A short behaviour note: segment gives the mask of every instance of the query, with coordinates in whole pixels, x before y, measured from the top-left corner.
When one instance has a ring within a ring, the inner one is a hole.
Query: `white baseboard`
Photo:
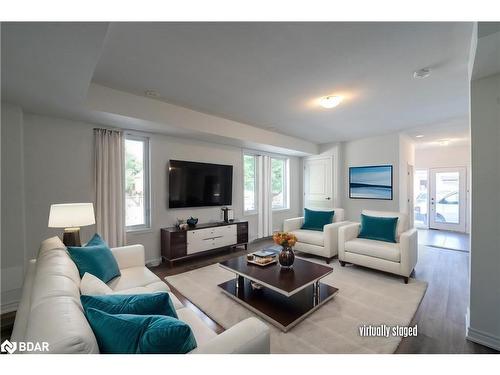
[[[3,314],[15,311],[17,311],[19,301],[14,301],[16,302],[11,302],[6,304],[2,304],[1,307],[0,313]]]
[[[151,267],[159,266],[162,262],[162,258],[160,257],[158,258],[157,258],[149,260],[146,261],[146,266]]]
[[[474,328],[468,327],[467,332],[466,339],[494,349],[500,351],[500,337],[495,336]]]

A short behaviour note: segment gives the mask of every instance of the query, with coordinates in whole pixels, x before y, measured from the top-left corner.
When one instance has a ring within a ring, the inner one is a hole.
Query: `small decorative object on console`
[[[291,233],[285,232],[276,232],[273,236],[273,241],[277,244],[282,246],[283,248],[279,254],[278,259],[281,267],[285,268],[289,268],[293,265],[295,258],[294,253],[292,248],[298,240],[295,235]]]
[[[195,227],[198,222],[198,218],[190,217],[191,218],[187,219],[187,223],[189,227]]]

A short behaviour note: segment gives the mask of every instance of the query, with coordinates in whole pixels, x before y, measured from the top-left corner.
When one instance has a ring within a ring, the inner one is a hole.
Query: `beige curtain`
[[[259,195],[258,234],[258,238],[263,238],[271,236],[273,233],[272,212],[271,171],[271,157],[267,155],[262,155],[258,157],[259,163]]]
[[[95,147],[96,220],[97,231],[108,244],[111,247],[123,246],[125,243],[125,195],[124,166],[124,136],[122,132],[113,130],[101,129],[94,129]]]

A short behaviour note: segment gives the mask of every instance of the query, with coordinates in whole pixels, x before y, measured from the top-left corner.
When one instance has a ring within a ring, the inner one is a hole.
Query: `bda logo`
[[[17,347],[17,343],[15,342],[13,343],[8,340],[6,340],[1,344],[0,348],[1,352],[9,352],[7,353],[12,354],[16,351]]]

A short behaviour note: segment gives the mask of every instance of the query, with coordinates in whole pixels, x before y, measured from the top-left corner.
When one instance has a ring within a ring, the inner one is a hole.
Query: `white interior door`
[[[433,229],[449,230],[456,231],[465,232],[466,228],[466,207],[467,203],[466,192],[466,168],[442,168],[430,169],[430,194],[429,227]]]
[[[333,164],[332,157],[312,157],[304,160],[304,207],[314,209],[328,209],[333,208],[333,200],[332,177],[333,173],[332,168]]]

